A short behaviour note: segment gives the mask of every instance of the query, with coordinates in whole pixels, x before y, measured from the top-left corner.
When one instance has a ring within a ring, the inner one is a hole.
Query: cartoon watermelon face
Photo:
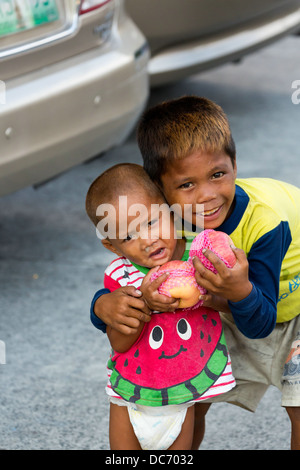
[[[221,322],[218,312],[208,308],[202,307],[194,310],[186,311],[177,310],[173,313],[167,313],[153,314],[150,322],[146,323],[143,331],[139,339],[126,353],[120,354],[116,353],[109,362],[108,367],[112,369],[110,380],[113,389],[127,401],[149,406],[158,406],[182,403],[198,398],[207,391],[220,376],[227,364],[227,350]]]

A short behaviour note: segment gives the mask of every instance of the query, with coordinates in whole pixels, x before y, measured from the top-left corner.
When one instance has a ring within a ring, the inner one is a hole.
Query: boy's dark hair
[[[208,99],[195,96],[187,96],[162,103],[149,109],[142,115],[138,127],[137,135],[138,143],[144,162],[144,168],[154,182],[161,185],[161,176],[167,172],[167,166],[175,160],[184,158],[196,151],[200,151],[209,153],[224,152],[229,156],[234,166],[236,154],[234,142],[227,117],[221,107]]]
[[[130,163],[121,163],[109,168],[95,179],[89,187],[86,198],[86,212],[93,223],[96,227],[102,217],[97,215],[97,208],[102,204],[112,204],[117,203],[117,198],[122,195],[126,195],[130,193],[135,194],[137,191],[142,189],[150,195],[160,197],[163,199],[163,195],[157,186],[149,177],[149,176],[141,165]]]

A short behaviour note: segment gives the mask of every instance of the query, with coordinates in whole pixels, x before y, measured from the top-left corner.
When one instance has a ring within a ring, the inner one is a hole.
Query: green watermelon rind
[[[198,398],[206,392],[216,381],[223,372],[226,367],[228,360],[228,355],[223,352],[227,350],[225,337],[223,330],[216,347],[205,367],[199,374],[187,381],[164,389],[155,389],[148,387],[139,386],[124,378],[120,374],[114,367],[115,363],[110,358],[107,365],[112,371],[110,378],[112,389],[122,397],[125,401],[132,402],[141,405],[157,407],[157,406],[181,404]],[[197,390],[197,397],[187,388],[186,384]]]

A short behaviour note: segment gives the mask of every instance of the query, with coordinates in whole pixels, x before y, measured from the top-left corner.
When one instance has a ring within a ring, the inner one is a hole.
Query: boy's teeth
[[[203,216],[210,215],[216,212],[219,208],[216,208],[216,209],[205,211],[201,214],[205,215]]]

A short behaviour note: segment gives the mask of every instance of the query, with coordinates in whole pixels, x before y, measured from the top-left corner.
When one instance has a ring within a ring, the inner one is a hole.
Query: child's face
[[[122,208],[116,207],[116,230],[117,238],[112,240],[101,240],[104,246],[120,256],[124,256],[136,264],[150,268],[159,266],[173,259],[180,259],[183,254],[184,248],[184,241],[176,239],[176,232],[174,232],[174,223],[167,204],[162,198],[150,198],[143,190],[140,193],[133,196],[127,195],[127,211]]]
[[[162,187],[166,199],[170,205],[179,204],[184,216],[184,204],[190,204],[192,207],[192,214],[187,221],[197,226],[197,221],[202,218],[205,229],[214,229],[220,226],[231,213],[235,192],[236,165],[233,165],[229,156],[225,153],[213,154],[199,152],[195,152],[187,157],[177,161],[168,166],[167,172],[161,177]],[[197,212],[196,204],[202,204],[203,206],[201,213]]]

